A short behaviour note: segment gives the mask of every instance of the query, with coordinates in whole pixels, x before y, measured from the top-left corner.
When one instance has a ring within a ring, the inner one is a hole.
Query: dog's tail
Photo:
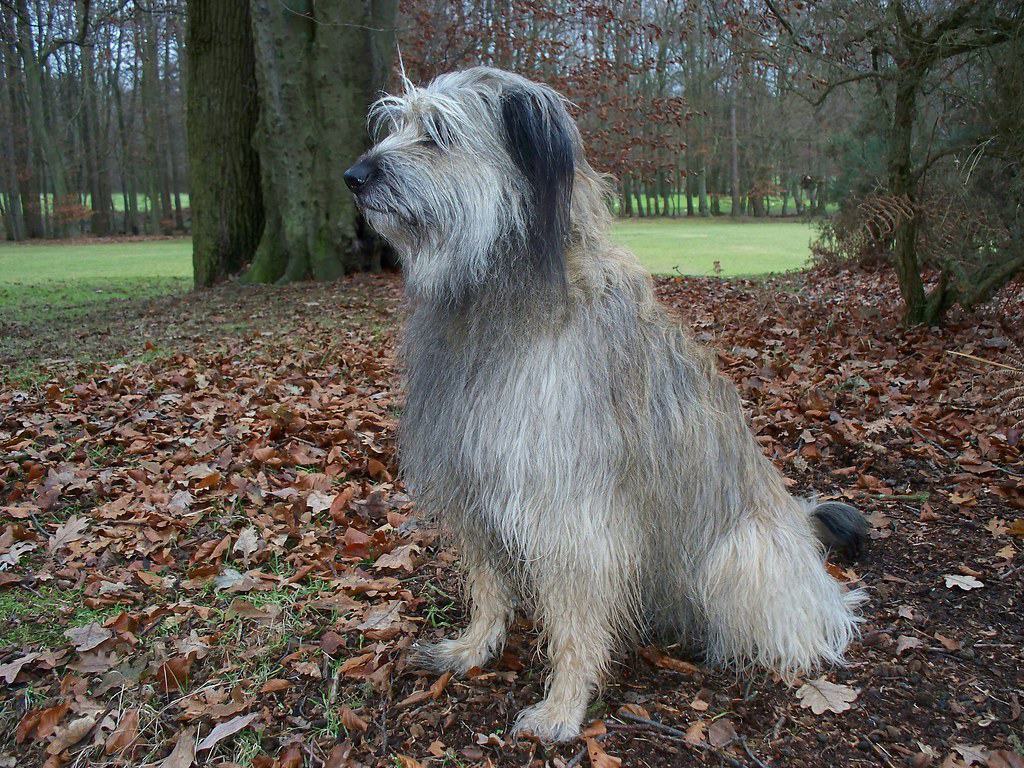
[[[863,515],[854,507],[846,503],[835,501],[827,501],[814,506],[811,513],[817,535],[820,541],[833,550],[841,551],[851,556],[857,556],[863,547],[868,531],[868,525]]]

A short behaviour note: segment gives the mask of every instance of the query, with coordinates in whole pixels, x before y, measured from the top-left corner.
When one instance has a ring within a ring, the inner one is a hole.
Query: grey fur
[[[860,553],[868,533],[868,525],[862,514],[855,507],[842,502],[830,501],[816,505],[812,513],[816,523],[818,537],[827,546],[836,550],[844,551],[854,556]]]
[[[607,673],[614,649],[644,637],[686,641],[716,663],[773,669],[787,676],[839,661],[856,630],[860,592],[847,592],[827,574],[807,503],[788,494],[781,475],[754,442],[734,386],[717,372],[713,355],[696,344],[655,300],[650,279],[633,255],[610,242],[605,180],[587,164],[575,125],[556,92],[510,73],[480,67],[442,76],[426,87],[383,98],[372,114],[392,129],[367,155],[382,167],[378,178],[358,195],[368,221],[392,243],[403,261],[411,307],[402,343],[409,390],[399,432],[402,471],[421,511],[439,519],[461,550],[472,608],[470,625],[461,636],[421,650],[421,658],[436,668],[463,672],[497,654],[517,606],[538,617],[551,667],[545,700],[521,713],[516,727],[556,741],[576,737],[589,700]],[[502,99],[524,91],[545,107],[533,132],[553,130],[572,141],[574,174],[562,280],[554,280],[529,252],[531,227],[546,226],[531,206],[531,187],[510,155]]]

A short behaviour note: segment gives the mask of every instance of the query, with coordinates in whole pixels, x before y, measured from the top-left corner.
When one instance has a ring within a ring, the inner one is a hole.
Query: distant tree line
[[[0,0],[0,143],[0,215],[7,238],[64,237],[90,232],[96,235],[166,233],[186,228],[188,213],[188,173],[183,116],[182,68],[183,2],[74,1]]]
[[[743,43],[736,10],[720,0],[663,0],[647,3],[601,0],[510,0],[498,3],[453,2],[442,3],[402,0],[399,33],[404,63],[412,80],[421,81],[448,70],[483,64],[510,69],[555,86],[575,104],[592,163],[617,178],[617,212],[625,216],[744,215],[756,216],[824,213],[836,171],[828,152],[831,140],[850,118],[850,105],[831,104],[816,109],[790,90],[788,81],[772,63],[754,58]]]
[[[339,181],[343,167],[369,144],[364,112],[382,87],[398,87],[396,49],[413,82],[478,63],[506,68],[553,85],[572,101],[593,165],[615,177],[615,213],[634,217],[820,215],[826,222],[815,250],[823,258],[892,263],[901,288],[908,322],[938,322],[952,306],[977,307],[1024,269],[1024,6],[1019,1],[801,0],[652,0],[642,3],[619,0],[333,0],[0,0],[0,218],[7,239],[193,231],[196,283],[204,286],[238,273],[258,282],[319,278],[380,266],[382,256]]]

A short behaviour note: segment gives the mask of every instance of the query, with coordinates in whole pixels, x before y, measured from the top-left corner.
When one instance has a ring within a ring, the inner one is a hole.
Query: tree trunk
[[[197,287],[209,286],[241,271],[252,258],[263,230],[264,218],[259,159],[252,143],[258,115],[258,105],[254,54],[248,0],[189,0],[187,8],[187,132],[190,167],[194,282]]]
[[[26,0],[16,0],[17,48],[22,60],[26,102],[28,107],[27,116],[35,146],[45,163],[49,177],[55,213],[59,212],[68,201],[68,190],[65,170],[62,157],[45,115],[42,81],[43,72],[34,47]],[[57,234],[63,234],[64,226],[59,217],[55,217]],[[32,208],[40,207],[37,200]],[[26,206],[26,215],[30,209]]]
[[[82,116],[82,130],[92,213],[90,227],[92,234],[103,237],[110,233],[111,221],[111,195],[108,166],[106,161],[105,136],[100,136],[97,101],[97,86],[94,61],[95,51],[92,45],[80,48],[82,72],[83,105]],[[79,14],[87,13],[81,0],[77,0],[77,10]]]
[[[889,138],[887,162],[890,194],[896,197],[909,199],[913,204],[914,195],[912,175],[912,138],[920,80],[916,73],[903,71],[897,81],[892,121]],[[901,217],[895,231],[894,261],[898,282],[905,306],[904,321],[909,324],[919,324],[928,321],[927,314],[928,308],[917,253],[917,221],[915,216]]]
[[[165,162],[161,156],[160,133],[161,112],[158,102],[160,97],[159,70],[157,55],[157,28],[153,15],[155,11],[151,8],[144,8],[139,11],[141,15],[140,24],[142,70],[141,87],[141,100],[146,161],[146,192],[149,198],[149,225],[151,234],[159,234],[162,228],[161,221],[164,204],[161,193],[164,188]],[[167,207],[169,214],[169,200]]]
[[[370,143],[364,126],[367,108],[385,82],[393,46],[396,0],[342,1],[314,5],[311,0],[251,0],[250,6],[260,99],[260,113],[256,136],[267,222],[247,278],[259,282],[333,279],[347,272],[379,267],[380,255],[362,235],[352,197],[344,186],[342,172]]]
[[[164,72],[162,95],[162,132],[164,140],[163,151],[166,161],[164,178],[167,186],[165,193],[165,216],[169,218],[173,213],[175,230],[184,231],[184,222],[180,194],[181,182],[178,171],[178,156],[171,110],[172,94],[172,87],[170,75],[171,67],[171,45],[172,29],[169,28],[165,34],[163,54]]]
[[[732,200],[731,216],[736,217],[740,215],[741,204],[739,166],[739,155],[737,131],[737,85],[734,83],[731,89],[729,107],[730,147],[731,196]]]
[[[3,158],[3,167],[0,172],[4,182],[1,192],[5,198],[4,217],[6,235],[8,239],[17,241],[26,238],[26,232],[17,180],[18,176],[14,133],[15,121],[13,114],[13,84],[7,74],[10,61],[10,49],[0,49],[0,120],[4,126],[0,139],[0,154]]]

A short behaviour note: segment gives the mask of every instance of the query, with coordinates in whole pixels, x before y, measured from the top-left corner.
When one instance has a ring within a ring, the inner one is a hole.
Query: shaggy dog
[[[476,68],[441,76],[427,86],[380,99],[370,114],[388,134],[344,174],[363,214],[402,258],[411,310],[403,336],[408,392],[399,435],[403,474],[421,510],[440,519],[461,550],[471,605],[470,626],[458,637],[420,650],[431,667],[460,673],[489,661],[500,649],[517,605],[530,609],[539,621],[551,669],[544,700],[522,711],[515,726],[547,740],[573,739],[617,648],[649,637],[687,643],[710,663],[771,669],[787,676],[840,660],[856,630],[861,592],[846,592],[823,568],[823,543],[855,545],[865,526],[858,512],[842,504],[814,505],[788,494],[782,476],[754,442],[734,386],[717,372],[713,355],[696,344],[665,312],[653,296],[651,279],[632,254],[610,242],[606,181],[588,165],[575,123],[556,91],[502,70]]]

